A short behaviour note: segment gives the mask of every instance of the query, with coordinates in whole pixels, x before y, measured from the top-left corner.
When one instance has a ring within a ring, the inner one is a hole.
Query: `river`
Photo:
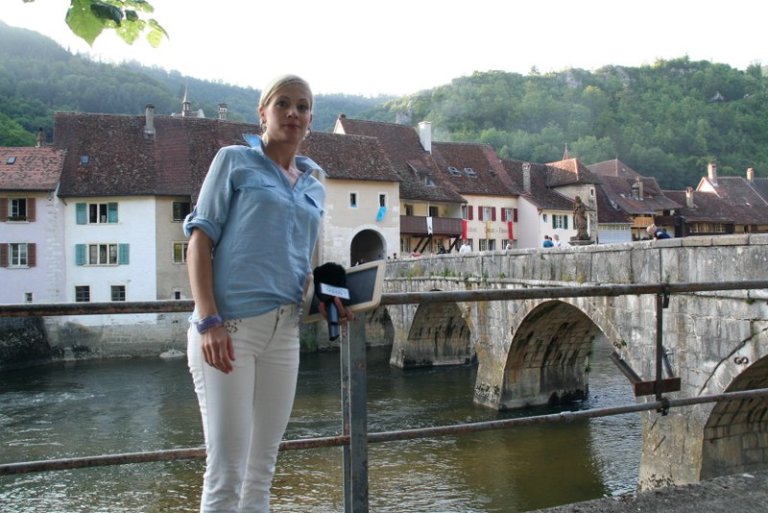
[[[458,436],[369,445],[370,511],[385,513],[515,513],[633,491],[637,480],[641,443],[640,413],[559,424],[530,426]],[[202,432],[195,398],[184,358],[68,362],[0,373],[0,463],[202,446]],[[0,477],[0,511],[7,513],[145,512],[150,513],[197,512],[203,468],[201,460],[127,465]],[[375,347],[368,352],[369,431],[380,431],[448,424],[553,412],[545,409],[498,413],[472,404],[475,367],[437,368],[405,371],[389,367],[387,349]],[[273,488],[273,512],[343,513],[343,489],[340,447],[281,452]],[[303,354],[296,402],[286,438],[326,436],[340,433],[339,353]],[[608,407],[634,402],[629,384],[607,358],[607,347],[596,344],[590,371],[590,398],[580,408]]]

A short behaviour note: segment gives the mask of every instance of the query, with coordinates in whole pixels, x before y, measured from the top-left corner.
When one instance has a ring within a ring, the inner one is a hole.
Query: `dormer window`
[[[431,177],[425,175],[424,178],[424,182],[426,186],[435,186],[435,184]]]
[[[89,162],[89,155],[81,155],[80,158],[80,164],[83,166],[87,166]]]
[[[13,165],[16,161],[17,157],[15,156],[11,156],[6,159],[6,164],[9,165]]]
[[[473,168],[469,167],[465,167],[464,170],[464,174],[469,177],[475,177],[477,176],[475,171]]]
[[[453,176],[462,176],[462,175],[461,171],[456,168],[457,167],[449,166],[448,168],[448,172]]]

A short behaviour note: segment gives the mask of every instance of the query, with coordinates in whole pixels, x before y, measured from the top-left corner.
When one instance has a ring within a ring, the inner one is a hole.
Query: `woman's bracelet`
[[[203,334],[210,329],[215,327],[222,326],[224,322],[221,316],[217,314],[206,317],[200,320],[196,324],[196,328],[199,334]]]

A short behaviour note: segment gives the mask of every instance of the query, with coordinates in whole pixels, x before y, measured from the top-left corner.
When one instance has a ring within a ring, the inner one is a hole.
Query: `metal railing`
[[[345,513],[368,513],[368,444],[452,435],[508,428],[525,425],[555,423],[654,410],[664,415],[672,408],[722,401],[768,396],[768,388],[675,399],[666,398],[663,394],[668,388],[668,380],[663,379],[663,355],[662,336],[663,312],[671,294],[737,290],[768,289],[768,279],[736,282],[552,287],[463,291],[392,293],[382,295],[381,305],[546,299],[582,297],[609,297],[652,294],[656,296],[656,378],[645,387],[656,400],[622,406],[509,419],[383,432],[367,433],[367,373],[365,344],[353,342],[364,339],[364,324],[361,318],[349,325],[349,337],[344,337],[340,346],[341,371],[342,433],[336,436],[282,441],[280,450],[298,450],[311,448],[343,446],[344,497]],[[0,476],[7,475],[102,466],[205,458],[205,448],[184,448],[179,449],[0,464]],[[149,302],[52,304],[42,305],[0,305],[0,317],[35,317],[90,314],[189,312],[193,306],[192,301],[155,301]]]

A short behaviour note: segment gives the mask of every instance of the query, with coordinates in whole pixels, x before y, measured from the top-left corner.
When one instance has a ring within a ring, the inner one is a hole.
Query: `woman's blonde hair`
[[[313,93],[307,81],[296,75],[287,74],[285,75],[279,76],[270,81],[262,91],[259,103],[259,108],[266,106],[278,90],[285,86],[298,85],[305,87],[309,93],[310,107],[311,112],[313,105]]]

